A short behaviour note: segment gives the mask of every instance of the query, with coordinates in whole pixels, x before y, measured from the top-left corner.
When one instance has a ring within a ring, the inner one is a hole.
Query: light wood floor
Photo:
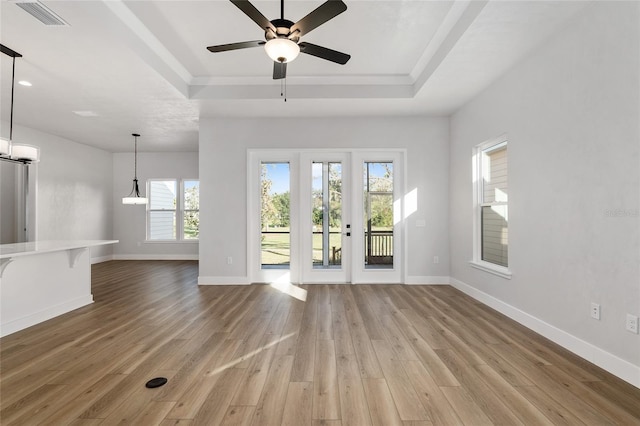
[[[266,285],[197,287],[197,262],[158,262],[116,261],[93,265],[94,304],[1,339],[1,382],[0,423],[4,425],[107,425],[119,423],[138,425],[355,425],[435,425],[640,424],[640,390],[621,381],[448,286],[346,286],[326,285],[304,286],[308,298],[303,302]],[[167,385],[156,389],[145,389],[144,382],[159,375],[169,378]]]

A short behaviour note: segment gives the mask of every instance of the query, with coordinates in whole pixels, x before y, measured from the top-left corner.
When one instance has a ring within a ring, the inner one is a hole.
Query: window
[[[148,240],[176,240],[176,180],[150,180],[148,193],[149,197],[148,222]]]
[[[475,220],[475,232],[474,265],[507,278],[511,276],[508,267],[508,167],[507,142],[505,138],[500,138],[480,145],[476,148],[475,163],[476,178],[475,203],[476,207]]]
[[[149,201],[147,213],[147,240],[156,241],[198,240],[199,235],[199,180],[182,180],[179,186],[177,179],[149,179],[148,184],[148,191]]]
[[[184,180],[182,187],[182,200],[183,216],[182,238],[185,240],[199,240],[199,180]]]

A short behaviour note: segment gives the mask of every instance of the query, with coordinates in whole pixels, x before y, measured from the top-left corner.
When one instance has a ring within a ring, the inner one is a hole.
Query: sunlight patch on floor
[[[246,360],[259,354],[265,350],[277,344],[282,341],[287,339],[297,334],[298,333],[291,333],[284,336],[282,336],[271,342],[255,350],[243,355],[240,357],[207,373],[206,376],[213,376]]]
[[[300,287],[291,284],[290,279],[290,274],[287,272],[273,282],[269,283],[271,287],[279,291],[297,299],[301,301],[306,301],[307,295],[307,291]]]

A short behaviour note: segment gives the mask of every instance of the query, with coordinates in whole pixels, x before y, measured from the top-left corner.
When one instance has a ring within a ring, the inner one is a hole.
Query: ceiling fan
[[[343,65],[350,59],[350,55],[324,47],[306,42],[300,42],[301,37],[343,12],[348,8],[342,0],[329,0],[295,23],[284,18],[284,0],[281,0],[281,17],[270,21],[247,0],[229,0],[265,31],[265,41],[257,40],[206,47],[210,52],[219,52],[263,46],[269,56],[274,62],[273,79],[282,79],[286,77],[287,63],[296,58],[300,52],[314,56]]]

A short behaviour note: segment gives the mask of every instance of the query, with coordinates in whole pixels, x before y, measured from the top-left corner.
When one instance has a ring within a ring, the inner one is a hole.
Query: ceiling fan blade
[[[247,0],[229,0],[242,11],[251,19],[259,25],[265,32],[267,28],[271,28],[275,33],[276,29],[271,23],[260,11]]]
[[[342,0],[328,0],[317,8],[294,24],[291,28],[291,32],[299,31],[299,37],[304,35],[343,12],[348,8]]]
[[[344,53],[320,46],[305,42],[298,43],[301,52],[327,60],[343,65],[347,63],[351,57],[350,55]]]
[[[256,47],[263,45],[267,42],[264,41],[256,40],[257,41],[252,41],[233,43],[220,45],[212,46],[207,47],[208,50],[212,52],[222,52],[226,51],[242,49]]]
[[[287,63],[283,63],[277,62],[274,61],[273,78],[274,79],[284,79],[286,76]]]

